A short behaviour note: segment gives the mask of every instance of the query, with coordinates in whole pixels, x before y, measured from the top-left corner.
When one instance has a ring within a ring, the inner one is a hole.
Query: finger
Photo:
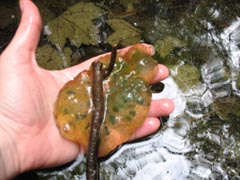
[[[165,66],[160,64],[158,65],[158,69],[157,73],[154,78],[153,77],[152,83],[156,83],[165,79],[169,76],[169,69]]]
[[[131,140],[143,137],[151,134],[155,132],[159,129],[160,125],[160,120],[159,122],[158,118],[148,117],[150,118],[147,118],[142,126],[136,130],[134,134],[131,136],[130,140]]]
[[[35,52],[36,48],[37,47],[41,31],[42,24],[41,22],[41,18],[38,9],[31,0],[20,0],[20,7],[22,14],[20,23],[18,28],[13,38],[8,47],[8,50],[11,50],[11,52],[17,52],[15,53],[25,54],[27,50],[27,52]]]
[[[159,129],[160,126],[160,122],[158,118],[156,117],[165,116],[169,115],[173,110],[174,108],[174,106],[173,102],[169,99],[162,99],[158,100],[153,100],[151,104],[150,109],[148,116],[149,116],[141,127],[137,129],[130,139],[131,140],[139,138],[146,136],[155,132]]]
[[[174,109],[174,104],[172,100],[165,98],[164,99],[154,100],[152,100],[150,107],[150,109],[148,115],[150,117],[157,117],[166,116],[170,114]]]

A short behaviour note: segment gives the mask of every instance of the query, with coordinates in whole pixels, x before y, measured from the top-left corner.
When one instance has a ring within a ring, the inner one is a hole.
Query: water
[[[97,1],[100,5],[110,9],[113,17],[123,18],[141,30],[141,40],[155,45],[156,51],[155,58],[170,68],[172,74],[168,79],[164,80],[165,88],[162,93],[153,95],[153,99],[164,97],[170,98],[174,101],[176,108],[158,132],[146,140],[123,145],[118,151],[109,158],[101,163],[101,179],[119,180],[124,179],[139,180],[143,179],[164,180],[185,180],[218,179],[231,180],[240,179],[240,97],[240,35],[240,2],[236,1],[211,0],[189,1],[172,0],[161,1],[153,0],[148,2],[137,1]],[[49,172],[38,172],[39,179],[85,179],[85,157],[81,154],[75,163],[63,169]],[[58,10],[55,14],[60,14]],[[81,47],[81,51],[86,49]],[[85,50],[83,54],[88,54]]]

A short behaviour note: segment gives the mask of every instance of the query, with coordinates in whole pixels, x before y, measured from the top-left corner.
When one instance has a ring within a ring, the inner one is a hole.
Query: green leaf
[[[224,98],[221,98],[216,100],[213,105],[214,110],[216,113],[220,118],[225,120],[228,121],[229,121],[233,119],[237,124],[237,121],[240,121],[240,99],[237,97],[228,97]]]
[[[90,45],[96,45],[97,43],[97,37],[99,30],[95,25],[94,26],[93,20],[99,17],[105,13],[105,11],[96,6],[92,3],[83,3],[81,2],[71,7],[66,11],[60,15],[60,16],[49,22],[45,28],[47,28],[49,33],[48,39],[53,45],[61,47],[59,48],[63,48],[65,44],[67,39],[69,39],[71,43],[72,44],[78,47],[82,44]]]
[[[194,66],[187,64],[183,64],[185,65],[179,65],[171,68],[171,74],[174,79],[178,85],[181,90],[186,91],[192,88],[200,83],[200,72],[198,68]]]
[[[121,44],[125,46],[132,44],[134,44],[140,41],[140,30],[139,30],[126,21],[122,19],[109,19],[107,22],[110,27],[114,30],[114,34],[113,32],[107,39],[107,42],[110,44],[114,45],[121,41]]]
[[[69,66],[70,66],[71,61],[71,57],[72,51],[70,48],[64,48],[63,51],[59,50],[59,51],[49,45],[44,45],[46,46],[39,47],[37,50],[36,57],[38,65],[46,69],[52,70],[56,70],[65,68]]]
[[[74,57],[72,51],[69,47],[79,48],[82,44],[87,45],[93,46],[98,45],[99,39],[99,35],[101,28],[98,27],[94,22],[107,12],[92,3],[85,3],[81,2],[69,8],[59,16],[53,20],[49,21],[45,27],[45,31],[47,35],[47,39],[52,46],[48,45],[38,49],[38,62],[41,67],[48,69],[62,69],[70,66],[75,63],[71,63],[71,56]],[[106,23],[115,31],[107,38],[107,42],[112,45],[116,45],[120,41],[123,46],[125,46],[137,43],[140,41],[140,31],[133,26],[129,23],[122,19],[111,19],[104,21],[104,18],[102,24]],[[72,46],[69,46],[69,40]]]
[[[239,73],[237,80],[236,85],[239,91],[240,89],[240,75]]]
[[[166,57],[170,53],[176,48],[182,47],[186,46],[186,43],[177,38],[173,36],[167,36],[167,37],[161,40],[156,41],[155,46],[156,50],[162,57]]]

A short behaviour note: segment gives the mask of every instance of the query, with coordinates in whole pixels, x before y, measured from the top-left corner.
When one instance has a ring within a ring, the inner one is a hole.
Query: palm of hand
[[[28,161],[37,161],[36,167],[44,167],[59,164],[70,161],[76,157],[79,152],[79,147],[75,144],[64,139],[60,135],[55,123],[53,112],[54,110],[54,105],[59,91],[64,84],[71,79],[78,73],[88,68],[92,61],[96,60],[98,57],[93,58],[80,65],[60,71],[48,71],[41,68],[36,64],[35,51],[17,51],[13,55],[6,50],[2,55],[0,61],[0,96],[8,98],[3,98],[0,104],[0,114],[6,115],[7,122],[5,124],[9,125],[7,133],[12,134],[13,141],[16,139],[22,142],[14,142],[22,146],[17,147],[16,151],[19,151],[19,154],[26,153],[21,161],[25,161],[29,154],[31,154],[40,159],[32,158]],[[151,53],[151,47],[146,47],[146,52]],[[138,136],[142,136],[146,134],[140,130]],[[124,48],[120,53],[125,53],[128,48]],[[30,162],[32,168],[34,168],[34,163]],[[151,128],[145,131],[151,132]],[[27,148],[27,153],[25,150]]]
[[[37,167],[38,167],[66,162],[76,157],[79,151],[78,147],[74,144],[62,138],[59,133],[56,127],[53,114],[54,104],[58,92],[64,83],[72,77],[72,73],[66,71],[47,71],[38,67],[35,62],[34,52],[22,52],[9,56],[8,53],[4,53],[1,57],[0,64],[0,94],[2,98],[0,105],[0,114],[6,117],[6,122],[2,124],[8,125],[4,128],[10,132],[8,132],[15,142],[15,139],[22,141],[14,143],[22,145],[15,150],[22,153],[26,147],[28,150],[23,158],[25,159],[29,153],[39,158]],[[67,156],[62,156],[63,152]],[[42,157],[46,157],[43,160]]]
[[[31,1],[23,0],[20,3],[22,10],[22,16],[20,25],[13,39],[7,48],[0,56],[0,95],[1,99],[0,104],[0,131],[9,143],[11,153],[14,154],[17,167],[16,173],[31,169],[57,165],[73,160],[79,154],[79,146],[62,138],[56,126],[53,113],[54,109],[54,105],[58,92],[62,86],[80,72],[88,68],[92,61],[98,59],[96,57],[77,66],[61,71],[49,71],[39,68],[36,63],[35,52],[40,34],[41,30],[41,19],[37,8]],[[153,101],[150,108],[149,116],[143,126],[136,131],[133,137],[141,137],[155,131],[159,126],[159,120],[155,117],[167,115],[173,110],[173,102],[167,99],[163,99],[158,101]],[[153,81],[156,82],[165,79],[168,75],[167,67],[161,66],[156,77]],[[152,54],[153,50],[150,46],[144,45],[146,52]],[[127,52],[125,48],[121,53]]]

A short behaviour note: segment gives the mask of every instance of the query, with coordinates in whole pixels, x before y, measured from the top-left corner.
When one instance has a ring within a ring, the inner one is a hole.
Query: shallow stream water
[[[114,0],[110,1],[95,1],[97,5],[108,9],[109,15],[123,19],[131,24],[140,31],[140,40],[154,45],[156,50],[155,58],[170,68],[171,76],[163,81],[165,85],[164,91],[159,94],[153,94],[154,99],[165,97],[171,98],[175,104],[175,110],[168,118],[164,118],[162,128],[155,134],[144,140],[123,145],[117,152],[101,163],[101,179],[122,180],[128,179],[141,180],[151,179],[156,180],[214,179],[235,180],[240,179],[240,50],[240,2],[236,1],[210,0],[195,0],[191,1],[171,0],[159,0],[143,1],[139,0],[119,1]],[[24,175],[24,180],[32,176],[41,179],[85,179],[85,159],[83,155],[79,155],[77,161],[60,169],[43,172],[35,172]],[[53,19],[67,8],[61,6],[57,11],[52,11],[58,4],[36,1],[41,10],[50,11]],[[2,32],[9,28],[15,27],[10,21],[1,26]],[[73,5],[76,1],[69,1],[67,6]],[[46,16],[43,21],[48,21]]]

